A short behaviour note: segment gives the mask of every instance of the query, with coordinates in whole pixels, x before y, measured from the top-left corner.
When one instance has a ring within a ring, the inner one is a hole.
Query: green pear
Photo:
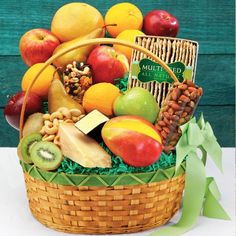
[[[49,89],[48,96],[48,107],[49,113],[52,113],[56,111],[61,107],[65,107],[69,109],[79,109],[83,115],[85,113],[83,108],[81,104],[80,104],[72,98],[67,94],[63,85],[61,81],[60,80],[55,78],[52,82]]]
[[[89,45],[91,46],[87,46],[79,48],[78,48],[63,55],[54,61],[53,64],[57,67],[64,67],[68,64],[72,63],[74,61],[86,61],[89,54],[93,49],[96,45]],[[99,38],[104,37],[105,31],[105,27],[101,27],[94,30],[88,34],[74,39],[63,43],[61,44],[54,50],[53,55],[73,46],[74,45],[82,41],[89,39]]]

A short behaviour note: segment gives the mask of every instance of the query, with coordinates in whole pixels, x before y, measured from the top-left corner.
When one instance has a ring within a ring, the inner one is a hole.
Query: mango
[[[116,155],[121,157],[125,163],[131,166],[138,167],[143,167],[148,166],[152,164],[158,160],[162,151],[162,141],[160,135],[153,124],[143,118],[136,116],[121,116],[110,119],[103,127],[101,132],[103,140],[109,149]]]

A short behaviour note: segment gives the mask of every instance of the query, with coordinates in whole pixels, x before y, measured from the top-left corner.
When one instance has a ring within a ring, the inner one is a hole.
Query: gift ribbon
[[[208,176],[207,181],[205,196],[205,200],[204,202],[202,215],[203,215],[210,218],[214,218],[226,220],[231,220],[229,216],[220,204],[219,205],[220,193],[218,187],[213,177],[209,177]]]
[[[159,230],[150,234],[150,236],[179,236],[190,230],[196,223],[201,214],[207,217],[227,220],[231,219],[219,203],[220,193],[216,183],[213,177],[206,178],[205,167],[208,153],[219,170],[220,169],[223,173],[222,164],[222,152],[211,127],[209,122],[205,122],[202,114],[198,122],[193,118],[187,123],[181,127],[182,135],[176,147],[176,174],[182,162],[186,157],[186,167],[185,190],[183,200],[183,204],[182,215],[178,223]],[[202,158],[200,159],[197,154],[197,149],[202,150]]]

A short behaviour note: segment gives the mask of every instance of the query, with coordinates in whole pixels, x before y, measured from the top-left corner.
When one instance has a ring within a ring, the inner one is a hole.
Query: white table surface
[[[54,231],[42,225],[33,218],[29,210],[26,195],[23,177],[22,170],[17,157],[15,148],[0,148],[0,188],[1,186],[0,195],[0,236],[67,236],[72,234],[68,234]],[[224,175],[221,174],[211,161],[209,163],[207,167],[207,176],[214,176],[222,194],[221,203],[232,219],[231,221],[227,221],[211,219],[204,217],[200,217],[198,222],[194,229],[183,235],[188,236],[235,236],[235,148],[223,148],[223,159]],[[131,236],[145,236],[154,231],[152,230],[140,233],[128,234]],[[180,215],[176,215],[171,221],[171,223],[175,222]]]

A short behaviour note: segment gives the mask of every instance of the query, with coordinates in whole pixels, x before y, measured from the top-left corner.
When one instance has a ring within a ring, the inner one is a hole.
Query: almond
[[[183,103],[187,103],[191,101],[190,100],[187,96],[183,95],[181,95],[179,99],[179,100],[185,102]]]
[[[182,93],[188,97],[190,96],[190,94],[189,90],[186,90]]]
[[[170,118],[170,114],[169,113],[165,111],[163,114],[165,118],[166,117],[168,120]]]
[[[158,131],[162,131],[162,127],[157,124],[155,126]]]
[[[174,101],[176,101],[180,95],[181,93],[179,89],[178,88],[174,88],[172,92],[171,91],[171,96]]]
[[[176,121],[178,121],[180,117],[177,115],[172,115],[171,118],[171,120]]]
[[[192,108],[188,106],[187,105],[184,109],[184,111],[187,111],[185,112],[190,113],[192,110]]]
[[[168,111],[169,114],[172,115],[174,114],[174,110],[171,108],[169,108]]]
[[[190,80],[186,80],[187,85],[190,86],[194,87],[196,85]]]
[[[185,90],[189,87],[185,84],[181,84],[177,87],[181,90]]]
[[[180,116],[182,116],[180,115],[184,112],[182,111],[177,111],[173,114]]]
[[[159,120],[157,124],[160,126],[166,126],[166,123],[164,121],[160,120]]]
[[[197,89],[194,87],[188,87],[188,91],[191,92],[189,93],[196,92]]]
[[[178,123],[180,124],[178,125],[182,125],[187,122],[186,121],[184,118],[180,118]]]
[[[164,121],[166,125],[170,125],[171,123],[171,121],[165,117],[164,117],[163,121]]]
[[[189,107],[194,108],[195,107],[195,103],[192,101],[191,101],[188,103]]]
[[[203,92],[203,89],[202,88],[198,88],[197,92],[198,91],[197,93],[199,97],[202,96]]]
[[[197,93],[198,92],[194,91],[190,94],[190,99],[192,100],[196,99],[197,95]]]
[[[176,103],[172,103],[171,106],[173,109],[174,110],[176,111],[181,109],[180,105],[179,105]]]
[[[168,127],[164,127],[163,129],[168,135],[170,133],[170,129]]]
[[[161,132],[161,136],[165,139],[167,138],[167,134],[163,129]]]

